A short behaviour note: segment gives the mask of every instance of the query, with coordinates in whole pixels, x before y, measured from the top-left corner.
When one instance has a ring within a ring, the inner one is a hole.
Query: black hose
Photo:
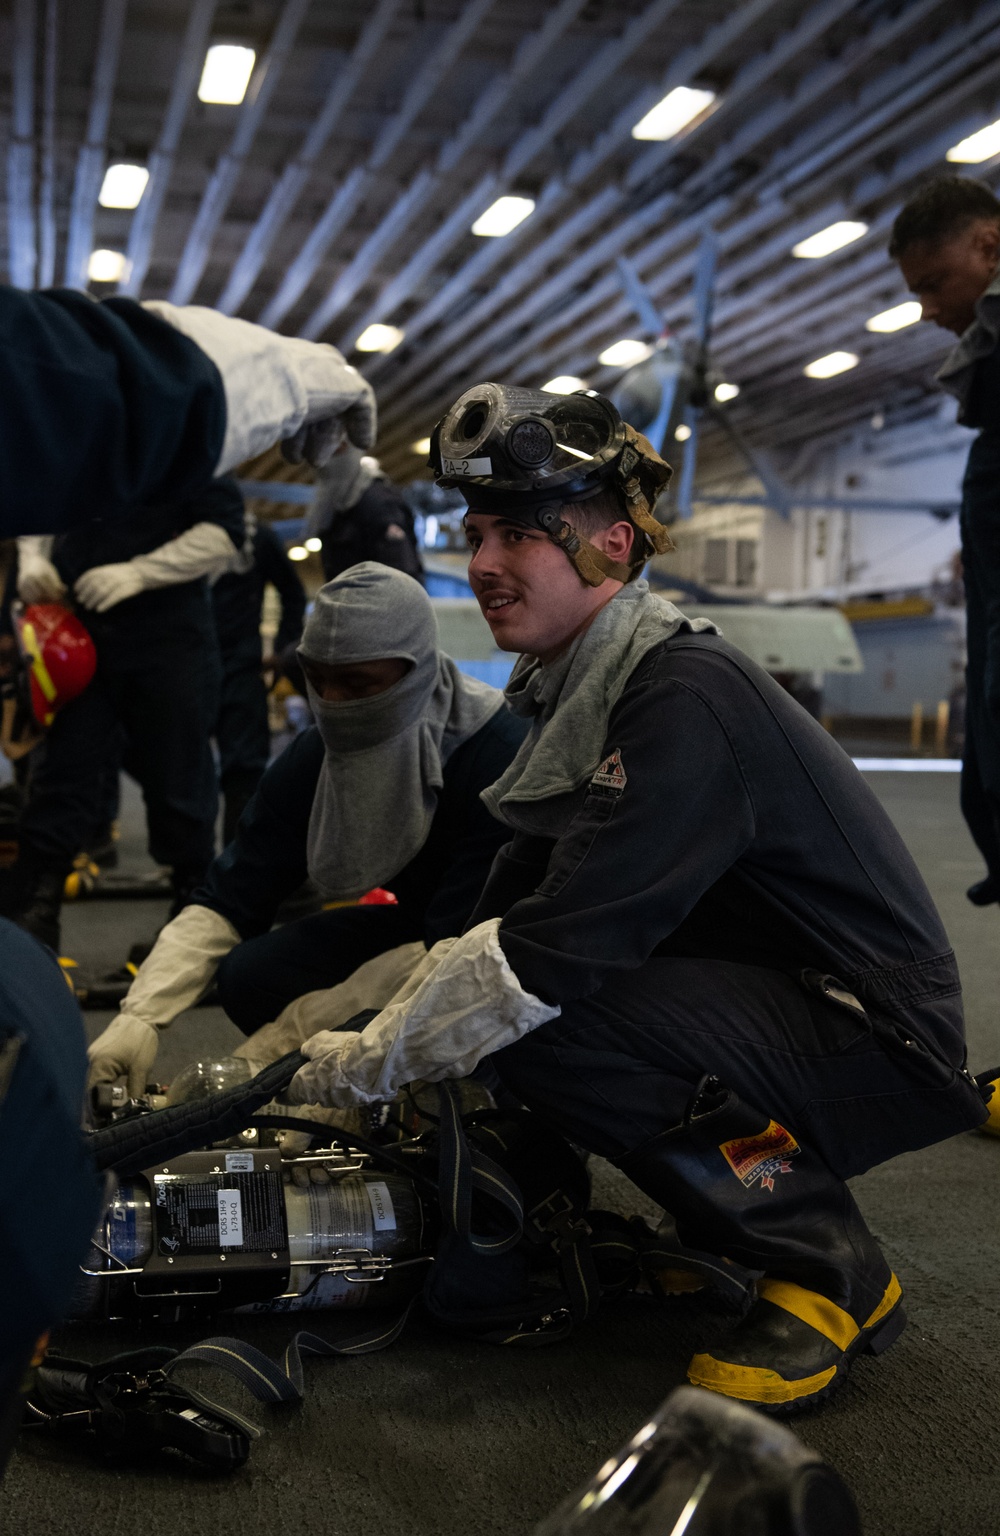
[[[133,1174],[158,1163],[242,1132],[256,1112],[284,1089],[307,1058],[297,1049],[266,1067],[253,1078],[202,1101],[174,1105],[158,1111],[126,1119],[90,1134],[90,1148],[99,1170],[113,1169],[121,1175]]]

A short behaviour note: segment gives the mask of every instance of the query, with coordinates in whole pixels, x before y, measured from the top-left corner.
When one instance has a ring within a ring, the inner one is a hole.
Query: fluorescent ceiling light
[[[682,443],[690,439],[692,432],[691,426],[686,423],[680,423],[676,428],[674,434],[675,440]]]
[[[249,47],[225,44],[212,45],[207,51],[198,90],[198,99],[205,103],[238,105],[243,102],[256,58],[255,51]]]
[[[921,305],[917,300],[906,301],[870,317],[865,323],[867,330],[879,333],[889,333],[899,330],[917,322],[921,319]]]
[[[792,255],[798,258],[815,259],[828,255],[862,237],[868,231],[868,225],[859,221],[842,220],[835,223],[792,246]]]
[[[611,367],[628,367],[643,361],[650,356],[653,350],[651,345],[635,339],[622,339],[605,349],[599,356],[599,363]]]
[[[305,549],[311,553],[316,553],[321,551],[322,547],[322,540],[317,537],[311,537],[306,539],[304,545]]]
[[[714,388],[714,396],[716,400],[721,403],[725,403],[737,397],[740,392],[740,386],[732,382],[721,382]]]
[[[118,163],[107,166],[98,199],[101,206],[110,208],[133,209],[138,205],[149,179],[149,170],[143,165]]]
[[[475,235],[485,237],[497,237],[506,235],[530,215],[535,208],[535,201],[531,198],[509,195],[505,195],[497,199],[472,225],[471,232]]]
[[[664,141],[674,137],[716,99],[716,93],[710,90],[679,86],[672,90],[632,128],[632,137],[639,140]]]
[[[947,151],[946,158],[949,162],[970,163],[979,163],[1000,154],[1000,119],[964,139]]]
[[[388,324],[374,323],[368,325],[355,342],[355,346],[359,351],[388,353],[394,349],[403,341],[405,333],[402,329]]]
[[[97,282],[117,282],[124,276],[127,265],[126,253],[108,249],[97,249],[91,252],[88,262],[88,279]]]
[[[578,377],[566,375],[561,375],[553,378],[542,386],[542,391],[562,395],[566,395],[587,389],[586,383]]]
[[[304,560],[308,558],[308,552],[304,546],[294,546],[288,549],[287,554],[289,559],[296,562]]]
[[[818,358],[807,365],[803,371],[807,377],[821,379],[829,378],[853,368],[859,363],[858,355],[844,351],[836,351]]]
[[[412,445],[412,451],[419,456],[425,458],[430,454],[431,442],[430,437],[426,437],[415,441]]]

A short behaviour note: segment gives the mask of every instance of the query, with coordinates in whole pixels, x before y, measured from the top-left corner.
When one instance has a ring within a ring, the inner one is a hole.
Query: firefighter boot
[[[859,1352],[880,1353],[895,1341],[905,1325],[900,1288],[848,1190],[817,1153],[710,1077],[699,1086],[682,1125],[657,1137],[618,1161],[621,1168],[644,1192],[674,1214],[683,1242],[721,1255],[764,1275],[756,1284],[757,1300],[721,1345],[695,1356],[688,1367],[689,1381],[773,1414],[788,1415],[817,1406],[841,1383]]]

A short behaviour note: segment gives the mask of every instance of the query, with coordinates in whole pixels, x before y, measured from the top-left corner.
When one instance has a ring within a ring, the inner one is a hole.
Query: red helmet
[[[40,727],[50,726],[58,710],[82,692],[94,676],[97,660],[95,647],[89,632],[71,610],[58,603],[27,604],[14,618],[19,645],[24,659],[29,688],[31,713]]]

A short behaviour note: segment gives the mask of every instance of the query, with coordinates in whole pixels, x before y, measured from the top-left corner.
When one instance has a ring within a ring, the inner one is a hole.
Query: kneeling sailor
[[[465,392],[437,428],[431,450],[440,483],[459,486],[469,506],[470,580],[499,647],[522,653],[507,689],[508,707],[532,724],[515,760],[483,798],[514,836],[499,856],[469,926],[407,1000],[389,1006],[358,1035],[327,1030],[304,1043],[310,1061],[292,1081],[292,1097],[342,1106],[389,1096],[409,1079],[465,1075],[487,1054],[504,1084],[574,1141],[612,1160],[676,1219],[682,1240],[758,1272],[755,1305],[725,1341],[690,1361],[691,1382],[781,1414],[824,1400],[861,1352],[887,1349],[904,1327],[900,1288],[844,1181],[884,1160],[979,1125],[988,1113],[966,1061],[960,986],[954,957],[929,893],[892,823],[843,750],[777,683],[701,619],[690,621],[638,579],[648,555],[669,545],[651,510],[670,470],[604,399],[587,393],[561,397],[486,384]]]
[[[158,1032],[203,996],[215,979],[223,1008],[247,1035],[277,1018],[286,1005],[306,993],[335,986],[368,959],[414,941],[430,944],[462,932],[505,834],[478,796],[510,764],[525,729],[503,709],[502,693],[464,674],[438,647],[433,606],[421,586],[409,576],[370,561],[351,568],[319,591],[299,650],[316,725],[297,736],[267,770],[237,825],[236,833],[180,915],[165,927],[122,1003],[120,1016],[90,1045],[90,1084],[126,1075],[131,1093],[142,1093],[157,1053]],[[328,909],[272,929],[279,907],[309,875],[331,904]],[[396,904],[376,906],[350,904],[379,885],[391,888]]]

